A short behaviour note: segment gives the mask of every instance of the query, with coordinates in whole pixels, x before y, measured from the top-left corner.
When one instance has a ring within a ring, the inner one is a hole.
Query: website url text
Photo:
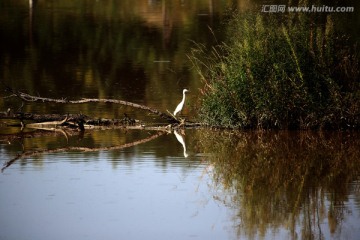
[[[270,13],[283,13],[287,12],[294,13],[301,13],[299,12],[308,13],[343,13],[354,12],[354,7],[349,6],[347,7],[338,7],[322,5],[323,6],[318,6],[312,5],[311,7],[307,6],[299,6],[293,7],[295,6],[277,5],[262,5],[262,7],[261,12]]]

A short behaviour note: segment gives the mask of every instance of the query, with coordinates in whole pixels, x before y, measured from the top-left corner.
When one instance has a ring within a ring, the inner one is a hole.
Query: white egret
[[[184,89],[183,92],[183,97],[181,102],[179,103],[174,112],[174,116],[176,116],[176,114],[182,110],[185,100],[185,93],[189,91],[186,89]]]

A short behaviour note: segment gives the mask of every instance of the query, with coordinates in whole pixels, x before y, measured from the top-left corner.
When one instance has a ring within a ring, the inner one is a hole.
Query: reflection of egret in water
[[[184,157],[187,158],[188,156],[188,154],[186,152],[186,147],[185,142],[183,136],[179,134],[175,129],[174,132],[174,133],[178,141],[182,144],[184,153]]]

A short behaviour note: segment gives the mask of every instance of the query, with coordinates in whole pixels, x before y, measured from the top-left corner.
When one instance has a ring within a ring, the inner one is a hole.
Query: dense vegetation
[[[199,45],[194,49],[190,58],[197,68],[204,82],[203,95],[201,102],[200,113],[201,120],[208,124],[229,127],[254,128],[305,129],[324,128],[331,129],[360,128],[360,96],[359,71],[359,56],[356,52],[355,44],[335,30],[336,26],[334,16],[330,15],[320,17],[298,14],[280,16],[260,14],[235,14],[227,24],[228,41],[209,51]]]

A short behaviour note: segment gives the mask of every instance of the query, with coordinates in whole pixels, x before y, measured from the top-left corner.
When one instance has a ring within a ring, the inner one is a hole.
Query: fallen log
[[[61,126],[61,128],[68,128],[79,129],[82,131],[86,129],[107,128],[122,128],[143,129],[148,127],[152,123],[144,124],[138,120],[130,118],[125,113],[123,119],[94,118],[81,114],[45,114],[25,113],[20,110],[17,113],[10,109],[5,112],[0,112],[0,119],[19,119],[21,123],[15,124],[16,126],[25,127],[24,121],[28,120],[36,123],[27,123],[28,127],[46,130],[54,130]],[[3,98],[17,97],[23,102],[50,102],[64,104],[80,104],[93,102],[104,103],[112,103],[119,104],[145,110],[157,115],[163,119],[167,120],[168,125],[156,126],[155,128],[164,130],[171,128],[182,128],[191,127],[189,128],[204,126],[203,124],[190,122],[183,119],[177,119],[172,113],[166,114],[161,112],[156,109],[130,102],[114,99],[102,99],[82,98],[78,100],[69,100],[65,98],[59,99],[49,98],[30,95],[26,93],[14,90],[6,86],[6,91],[12,94]],[[64,122],[58,122],[63,120],[66,118]]]
[[[9,126],[23,126],[32,127],[37,128],[35,127],[55,126],[61,126],[59,125],[78,127],[80,123],[84,125],[105,126],[123,126],[134,125],[141,122],[139,120],[133,119],[125,115],[123,119],[114,119],[98,118],[94,118],[81,114],[45,114],[23,113],[13,113],[9,114],[6,112],[0,112],[0,119],[16,119],[21,122],[26,121],[32,121],[36,123],[23,124],[25,123],[9,124]]]
[[[138,120],[132,119],[127,116],[126,116],[122,119],[115,119],[97,118],[93,118],[86,115],[80,114],[47,114],[25,113],[13,113],[9,114],[6,112],[0,112],[0,119],[10,119],[27,120],[37,122],[37,123],[55,121],[61,121],[65,118],[67,118],[67,121],[71,121],[75,122],[78,121],[82,121],[91,123],[99,125],[108,125],[112,124],[115,125],[119,125],[127,123],[129,124],[138,122]]]
[[[190,128],[207,127],[200,123],[194,123],[180,119],[179,123],[165,124],[147,124],[143,123],[138,120],[130,118],[125,115],[123,119],[92,118],[88,116],[80,114],[69,114],[65,115],[59,114],[44,114],[22,113],[13,113],[9,115],[5,112],[0,112],[0,119],[5,120],[5,121],[1,121],[3,125],[11,127],[28,128],[43,130],[54,131],[57,129],[72,130],[99,129],[117,129],[121,128],[132,129],[146,130],[167,131],[172,129],[185,128]],[[7,123],[6,124],[6,119],[14,120],[15,119],[20,121],[17,123]],[[32,121],[36,123],[23,123],[26,121]]]

